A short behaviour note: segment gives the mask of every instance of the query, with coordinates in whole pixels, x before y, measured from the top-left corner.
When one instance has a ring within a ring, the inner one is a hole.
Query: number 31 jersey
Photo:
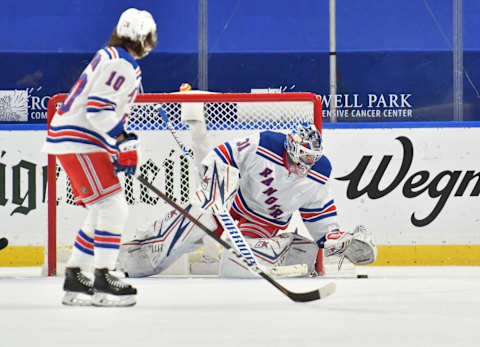
[[[286,156],[284,145],[286,134],[270,131],[264,131],[236,141],[227,142],[217,147],[204,159],[203,163],[207,163],[214,159],[220,159],[224,164],[239,168],[241,178],[239,184],[239,188],[233,202],[232,209],[239,215],[250,221],[281,230],[287,228],[294,212],[298,210],[305,226],[315,241],[319,240],[323,235],[332,229],[338,228],[337,211],[334,201],[331,197],[328,182],[332,169],[329,159],[324,155],[311,169],[305,177],[300,177],[295,174],[290,174],[285,165]],[[258,234],[258,237],[273,237],[273,234]]]
[[[84,153],[106,151],[113,155],[117,153],[114,137],[118,135],[123,129],[124,122],[128,116],[130,106],[137,94],[141,81],[141,71],[135,59],[124,49],[117,47],[108,47],[98,51],[95,56],[71,89],[63,103],[57,110],[50,124],[47,139],[43,147],[43,151],[51,154]]]

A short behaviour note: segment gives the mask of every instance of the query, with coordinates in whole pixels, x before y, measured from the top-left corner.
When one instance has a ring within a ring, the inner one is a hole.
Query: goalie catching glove
[[[361,265],[373,263],[376,259],[377,255],[377,250],[372,232],[368,231],[366,227],[362,225],[357,225],[352,233],[348,233],[337,230],[334,230],[326,234],[323,238],[319,240],[318,245],[323,246],[325,256],[332,256],[336,255],[340,256],[339,269],[343,260],[343,257],[345,257],[354,264]]]
[[[375,262],[377,255],[377,250],[372,232],[368,231],[366,227],[362,225],[357,225],[352,234],[352,240],[349,246],[344,253],[345,257],[355,264],[362,265],[369,264]]]
[[[128,176],[135,174],[138,161],[138,155],[137,151],[139,144],[138,136],[133,133],[127,133],[123,132],[123,139],[117,143],[118,151],[119,151],[118,156],[114,158],[114,166],[117,173],[123,171]]]

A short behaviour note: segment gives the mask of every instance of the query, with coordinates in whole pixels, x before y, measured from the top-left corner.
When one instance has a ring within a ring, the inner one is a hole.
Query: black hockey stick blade
[[[307,292],[303,292],[299,293],[297,292],[293,292],[287,289],[274,280],[269,276],[263,272],[258,274],[265,279],[273,285],[290,298],[293,302],[308,302],[323,299],[335,293],[336,289],[336,285],[334,282],[330,282],[318,289]]]
[[[7,246],[8,244],[8,239],[4,237],[2,238],[0,238],[0,250],[1,250]]]
[[[309,292],[301,293],[295,293],[291,292],[289,295],[290,299],[296,302],[306,302],[313,301],[325,298],[335,293],[336,289],[336,284],[333,282],[331,282],[318,289]]]
[[[263,271],[256,265],[247,260],[242,254],[233,249],[231,245],[219,237],[212,231],[199,221],[192,216],[186,211],[152,184],[143,176],[137,176],[137,179],[144,185],[151,190],[179,212],[186,218],[196,225],[212,238],[225,248],[230,250],[251,270],[259,275],[295,302],[309,302],[325,298],[334,293],[336,289],[335,283],[331,282],[320,288],[309,292],[299,293],[293,292],[287,289]]]

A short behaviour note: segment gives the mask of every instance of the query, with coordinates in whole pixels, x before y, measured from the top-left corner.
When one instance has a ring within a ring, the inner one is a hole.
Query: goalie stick
[[[229,212],[224,208],[217,206],[218,211],[214,212],[218,221],[229,236],[235,248],[247,258],[251,262],[258,265],[251,249],[242,234],[238,229]],[[157,110],[162,118],[175,141],[182,151],[190,164],[201,180],[202,176],[198,171],[193,161],[193,158],[187,147],[182,143],[175,131],[165,111],[160,106]]]
[[[231,251],[238,259],[248,267],[250,271],[257,274],[266,280],[294,302],[308,302],[326,298],[335,292],[336,286],[333,281],[318,289],[307,292],[293,292],[289,290],[276,281],[262,270],[254,263],[250,261],[241,253],[234,248],[228,243],[219,237],[202,223],[196,219],[152,184],[143,176],[137,176],[137,178],[140,182],[173,207],[189,220],[197,226],[226,249]]]

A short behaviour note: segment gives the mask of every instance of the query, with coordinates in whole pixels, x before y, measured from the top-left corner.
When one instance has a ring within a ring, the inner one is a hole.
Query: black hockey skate
[[[63,288],[65,292],[62,302],[62,304],[66,305],[77,306],[86,306],[91,305],[92,296],[94,293],[93,282],[89,278],[82,274],[80,268],[76,267],[66,268],[65,273],[65,278]]]
[[[136,304],[136,298],[137,290],[129,284],[123,282],[111,274],[107,268],[103,268],[101,269],[95,269],[94,290],[95,292],[92,299],[92,304],[95,306],[132,306]]]

